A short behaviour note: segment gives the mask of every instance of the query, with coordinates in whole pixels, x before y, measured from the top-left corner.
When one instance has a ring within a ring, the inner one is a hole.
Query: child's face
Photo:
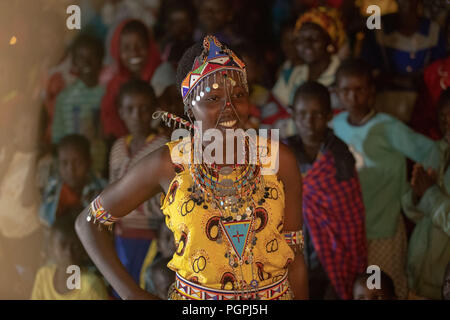
[[[450,143],[450,103],[448,103],[442,107],[439,113],[439,123],[441,131],[443,134],[445,139]]]
[[[393,298],[388,294],[382,289],[369,289],[366,284],[365,281],[357,281],[354,286],[353,291],[353,296],[354,300],[390,300]]]
[[[173,38],[178,39],[183,39],[187,37],[192,35],[193,27],[187,12],[181,10],[179,11],[174,11],[170,14],[169,19],[169,32]]]
[[[151,103],[151,99],[146,94],[134,93],[132,94],[126,94],[122,99],[120,108],[119,113],[121,118],[124,122],[129,131],[133,135],[144,135],[148,134],[151,122],[151,115],[155,107]]]
[[[326,33],[317,25],[311,23],[307,23],[300,29],[296,39],[296,43],[297,51],[299,55],[307,64],[311,64],[318,61],[321,61],[329,57],[329,53],[327,51],[327,47],[329,43]]]
[[[355,112],[361,112],[368,111],[370,107],[370,101],[374,92],[374,88],[370,85],[368,80],[364,76],[360,75],[342,74],[337,81],[337,93],[340,101],[343,107],[350,113]]]
[[[75,68],[78,73],[81,80],[87,79],[89,80],[98,78],[98,75],[101,69],[102,62],[101,57],[97,56],[95,50],[88,46],[81,46],[76,49],[74,53],[73,62]]]
[[[206,33],[214,33],[220,31],[231,19],[232,15],[231,11],[224,0],[206,0],[201,3],[199,10],[199,20],[202,24]]]
[[[58,157],[59,173],[64,183],[68,184],[70,188],[76,190],[80,189],[85,185],[90,167],[90,163],[82,153],[75,147],[70,146],[66,146],[59,150]]]
[[[51,242],[52,240],[51,249],[51,256],[53,259],[55,263],[63,265],[69,263],[70,263],[71,256],[70,249],[70,245],[67,244],[63,236],[60,231],[56,231],[52,233]]]
[[[294,103],[294,120],[298,131],[303,142],[307,144],[318,144],[323,142],[327,128],[328,121],[331,120],[331,113],[325,111],[325,109],[321,104],[321,100],[309,95],[299,95]]]
[[[133,32],[122,33],[120,39],[120,58],[123,64],[131,73],[136,74],[140,74],[145,65],[148,53],[148,45],[146,39],[143,39],[141,35],[137,33]]]

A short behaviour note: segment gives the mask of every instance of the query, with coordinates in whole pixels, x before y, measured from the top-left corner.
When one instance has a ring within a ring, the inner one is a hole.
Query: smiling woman
[[[335,78],[335,73],[340,64],[340,52],[346,44],[346,34],[339,13],[336,9],[325,7],[319,7],[308,10],[298,17],[294,30],[295,44],[299,57],[306,63],[295,66],[290,75],[287,79],[280,78],[275,85],[273,91],[277,99],[285,106],[292,106],[295,92],[297,88],[307,81],[315,81],[327,87],[333,85]],[[332,106],[336,107],[335,100],[332,95]]]
[[[165,216],[167,225],[174,235],[177,249],[168,265],[177,275],[167,298],[177,300],[271,299],[276,300],[303,299],[308,298],[306,274],[302,250],[301,177],[294,157],[286,147],[268,148],[267,153],[279,152],[279,172],[263,175],[265,164],[246,161],[242,164],[222,165],[218,163],[175,163],[174,156],[179,157],[186,149],[185,140],[175,140],[145,157],[138,163],[121,179],[109,187],[86,209],[79,216],[76,227],[83,244],[93,260],[121,297],[125,299],[151,299],[155,297],[139,289],[119,262],[104,232],[100,232],[90,221],[110,225],[133,210],[144,201],[162,190],[165,194],[161,208]],[[180,62],[177,77],[186,112],[190,120],[202,121],[204,131],[215,127],[220,131],[243,128],[248,116],[248,92],[245,66],[235,53],[220,43],[215,37],[207,36],[202,43],[192,47],[186,52]],[[247,151],[255,140],[246,139],[244,144]],[[226,156],[235,152],[227,149]],[[208,145],[203,144],[198,147],[207,149]],[[257,138],[258,143],[265,139]],[[180,117],[175,122],[181,123]]]

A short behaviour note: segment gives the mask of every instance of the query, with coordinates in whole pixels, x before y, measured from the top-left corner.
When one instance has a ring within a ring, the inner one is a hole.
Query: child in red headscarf
[[[154,72],[161,62],[160,55],[156,44],[146,26],[141,22],[137,20],[126,20],[117,27],[113,36],[110,49],[111,55],[117,64],[117,69],[116,73],[108,83],[107,89],[102,101],[101,110],[101,121],[105,136],[109,138],[118,138],[129,133],[119,116],[116,105],[116,99],[120,86],[132,78],[137,78],[149,82]]]

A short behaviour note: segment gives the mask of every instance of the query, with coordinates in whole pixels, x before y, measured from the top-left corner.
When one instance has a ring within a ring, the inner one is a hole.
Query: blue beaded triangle
[[[251,222],[251,220],[240,220],[242,221],[224,222],[222,220],[222,228],[227,238],[233,249],[240,259],[242,259],[248,241]]]

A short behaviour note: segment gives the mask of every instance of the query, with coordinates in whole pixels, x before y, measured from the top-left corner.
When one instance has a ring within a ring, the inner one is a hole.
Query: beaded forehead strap
[[[246,79],[246,75],[245,64],[229,49],[224,46],[213,36],[205,36],[203,43],[203,53],[195,59],[192,70],[183,81],[181,87],[181,93],[183,101],[187,104],[187,99],[190,94],[205,77],[218,71],[225,70],[234,70],[243,73],[244,77],[242,78]]]

